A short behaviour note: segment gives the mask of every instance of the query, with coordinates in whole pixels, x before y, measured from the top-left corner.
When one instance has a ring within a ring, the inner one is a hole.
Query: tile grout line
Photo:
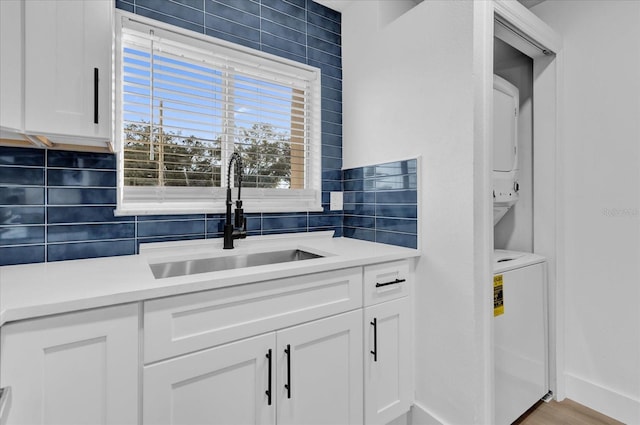
[[[259,29],[259,40],[260,50],[264,52],[264,47],[262,39],[262,32],[263,34],[262,27],[262,20],[263,22],[262,9],[263,7],[262,0],[260,0],[258,4],[259,4],[259,8],[258,12],[259,14],[258,18],[259,26],[258,31]]]
[[[44,185],[43,189],[44,193],[44,261],[45,263],[49,262],[48,253],[48,234],[49,222],[48,211],[49,207],[48,190],[48,159],[49,153],[48,149],[45,149],[44,154]]]

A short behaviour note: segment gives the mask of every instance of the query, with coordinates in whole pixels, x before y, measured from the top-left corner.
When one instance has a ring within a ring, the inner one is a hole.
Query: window
[[[239,152],[243,162],[242,198],[247,212],[309,211],[320,210],[320,71],[314,68],[183,30],[125,13],[119,13],[116,82],[116,128],[119,164],[118,211],[122,214],[141,214],[207,212],[224,212],[228,160],[233,152]]]

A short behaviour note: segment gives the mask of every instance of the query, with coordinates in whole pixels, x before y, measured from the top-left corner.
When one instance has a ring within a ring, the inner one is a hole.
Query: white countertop
[[[138,255],[9,266],[0,267],[0,325],[13,321],[92,308],[100,307],[254,282],[415,257],[421,255],[418,250],[345,238],[332,238],[332,232],[319,232],[286,235],[258,236],[234,241],[234,250],[222,250],[222,238],[205,240],[161,243],[142,245]],[[297,248],[326,256],[321,258],[158,279],[152,274],[149,264],[154,263],[284,249]]]

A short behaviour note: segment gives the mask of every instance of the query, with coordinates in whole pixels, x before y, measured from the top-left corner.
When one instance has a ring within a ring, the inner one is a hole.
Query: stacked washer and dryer
[[[532,253],[501,250],[494,251],[494,342],[495,364],[495,412],[497,425],[509,425],[546,395],[549,390],[547,298],[547,277],[546,258]],[[519,111],[519,93],[516,87],[499,76],[494,76],[494,166],[493,177],[494,227],[517,201],[519,196],[517,127]]]

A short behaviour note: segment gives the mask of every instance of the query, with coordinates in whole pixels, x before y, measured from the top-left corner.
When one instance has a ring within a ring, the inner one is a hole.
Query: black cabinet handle
[[[375,287],[381,287],[396,284],[401,283],[406,281],[406,279],[396,279],[393,281],[391,281],[383,283],[376,283]]]
[[[285,387],[287,390],[287,398],[291,399],[291,364],[290,366],[291,355],[290,344],[287,344],[287,348],[284,351],[287,356],[287,384],[286,382]]]
[[[374,347],[372,351],[369,352],[374,355],[373,356],[374,362],[377,362],[377,318],[374,318],[372,322],[369,323],[373,326],[373,343]]]
[[[270,406],[272,403],[272,395],[271,391],[272,385],[272,349],[269,349],[267,355],[266,353],[266,357],[268,360],[268,388],[265,392],[268,398],[268,405]]]
[[[99,102],[99,70],[98,68],[94,68],[94,123],[97,124],[99,123],[99,106],[98,108]]]

